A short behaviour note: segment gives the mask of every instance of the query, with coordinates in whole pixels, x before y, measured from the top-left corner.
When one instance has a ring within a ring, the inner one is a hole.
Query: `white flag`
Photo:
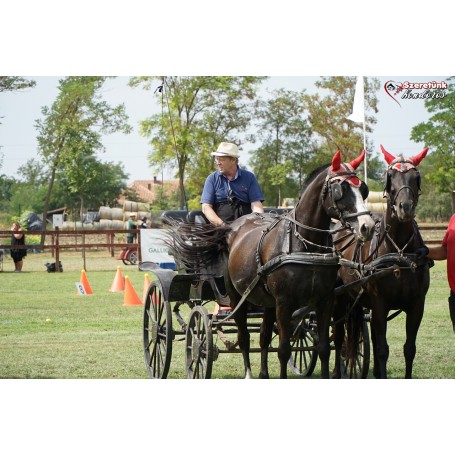
[[[353,111],[351,115],[346,118],[353,121],[357,123],[364,123],[364,80],[363,76],[358,76],[355,91],[353,107]]]

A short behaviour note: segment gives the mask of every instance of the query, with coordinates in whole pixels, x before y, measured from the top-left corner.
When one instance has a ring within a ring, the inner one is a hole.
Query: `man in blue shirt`
[[[222,142],[216,152],[211,152],[219,169],[208,176],[205,182],[201,199],[203,213],[210,222],[215,225],[221,225],[225,222],[229,222],[233,221],[239,217],[254,212],[263,213],[264,209],[262,204],[264,197],[256,178],[253,173],[244,169],[240,169],[238,165],[239,151],[237,146],[232,143]]]

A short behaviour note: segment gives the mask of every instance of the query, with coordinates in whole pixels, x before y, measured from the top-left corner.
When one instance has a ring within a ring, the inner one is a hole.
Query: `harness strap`
[[[256,276],[245,291],[241,299],[235,307],[233,311],[228,316],[218,322],[222,323],[225,322],[229,319],[231,319],[234,314],[238,311],[258,282],[261,277],[261,275],[257,274]]]

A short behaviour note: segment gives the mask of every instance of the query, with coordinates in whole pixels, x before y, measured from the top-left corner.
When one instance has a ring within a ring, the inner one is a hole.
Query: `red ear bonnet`
[[[335,172],[339,170],[341,165],[341,153],[339,149],[334,156],[332,160],[332,168],[331,170]]]
[[[395,157],[386,151],[382,145],[380,145],[380,147],[386,161],[389,165],[394,161],[396,157]]]
[[[355,159],[349,163],[351,167],[352,167],[355,171],[363,160],[364,160],[366,152],[364,149],[361,154]]]
[[[428,148],[425,148],[421,153],[409,159],[412,161],[415,166],[418,166],[423,159],[426,155],[428,151]]]

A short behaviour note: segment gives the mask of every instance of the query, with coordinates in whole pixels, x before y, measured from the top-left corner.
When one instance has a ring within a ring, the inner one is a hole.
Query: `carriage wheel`
[[[133,249],[129,250],[126,256],[122,261],[124,264],[125,265],[136,265],[138,257],[137,250]]]
[[[186,375],[188,379],[210,379],[212,370],[214,352],[213,351],[213,336],[210,322],[206,308],[199,305],[192,309],[186,331]]]
[[[128,259],[131,265],[136,265],[138,257],[137,250],[131,250],[128,254]]]
[[[143,341],[146,367],[150,378],[155,379],[163,379],[167,377],[170,365],[172,353],[173,330],[172,325],[172,313],[170,303],[164,299],[160,288],[153,283],[149,288],[146,297],[144,312],[143,329]]]
[[[288,363],[291,371],[295,374],[301,377],[309,377],[313,372],[317,363],[318,355],[317,347],[318,341],[318,336],[311,326],[309,318],[304,318],[298,325],[291,339],[291,344],[292,352]],[[293,350],[296,348],[309,348],[306,350]]]
[[[359,334],[358,350],[355,360],[347,359],[342,356],[341,361],[341,370],[343,378],[356,379],[366,379],[369,371],[370,357],[370,342],[368,324],[365,320],[363,323],[362,330]]]

